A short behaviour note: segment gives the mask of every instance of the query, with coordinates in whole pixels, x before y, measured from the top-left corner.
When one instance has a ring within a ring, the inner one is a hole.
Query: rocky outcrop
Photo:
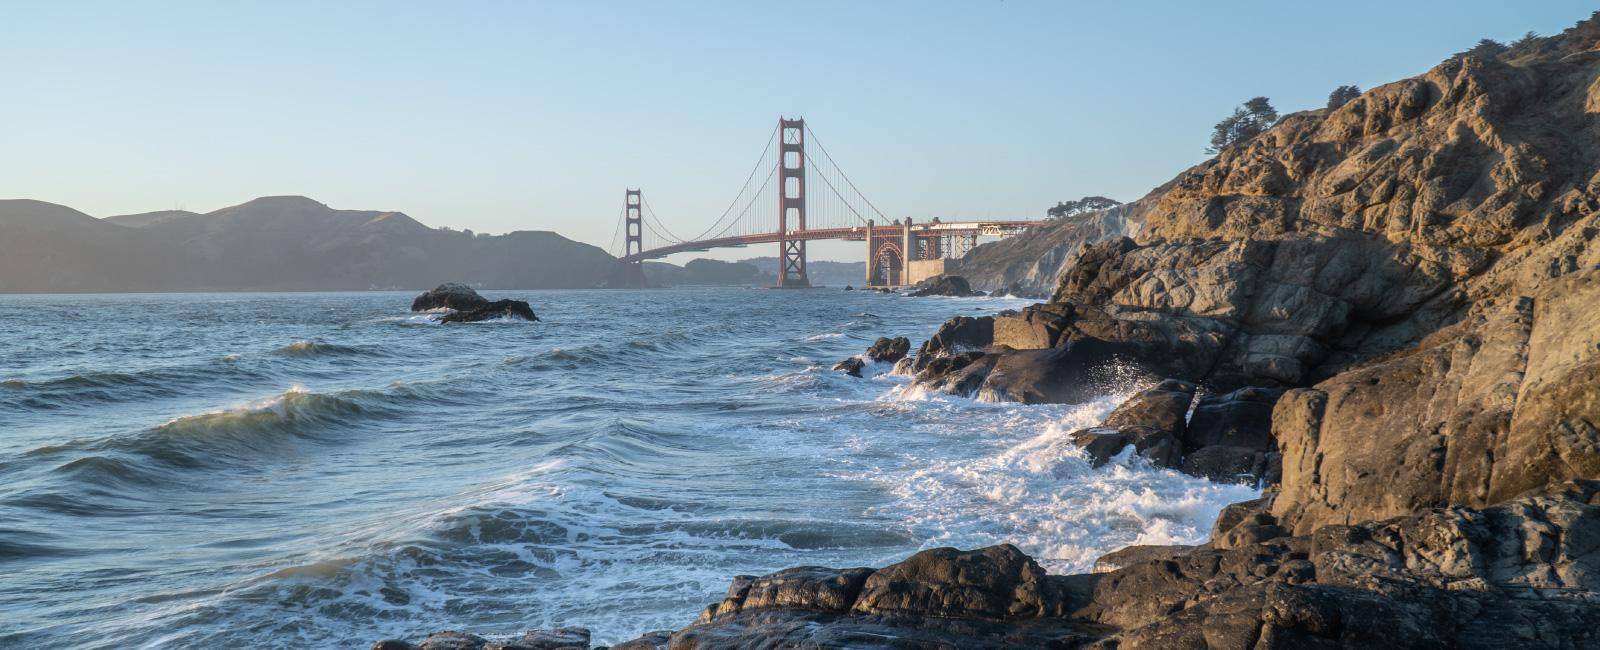
[[[438,319],[442,323],[453,323],[476,322],[499,319],[518,319],[528,321],[536,321],[540,320],[526,301],[503,299],[487,303],[479,307],[448,313]]]
[[[1456,56],[1421,76],[1377,88],[1338,108],[1291,114],[1269,131],[1185,172],[1150,199],[1136,238],[1112,238],[1087,247],[1063,274],[1050,303],[995,318],[990,359],[963,367],[960,378],[918,375],[926,388],[1023,401],[1073,400],[1082,396],[1052,387],[1092,382],[1094,368],[1117,367],[1119,377],[1181,379],[1219,395],[1243,389],[1289,390],[1273,410],[1271,430],[1282,451],[1282,493],[1272,507],[1284,526],[1298,533],[1454,505],[1485,507],[1562,479],[1600,476],[1600,326],[1592,306],[1600,293],[1600,122],[1592,118],[1600,103],[1600,23],[1591,20],[1558,37],[1519,47],[1513,56]],[[1235,430],[1218,430],[1203,417],[1184,454],[1190,472],[1220,477],[1273,459],[1254,457],[1267,396],[1233,393]]]
[[[539,319],[526,301],[504,299],[490,302],[467,285],[456,283],[446,283],[416,297],[411,306],[412,312],[442,309],[452,310],[437,319],[442,323],[453,323],[476,322],[498,319],[518,319],[537,322]]]
[[[468,285],[457,283],[445,283],[416,297],[410,307],[413,312],[441,309],[459,310],[471,310],[486,306],[489,302]]]
[[[929,281],[924,285],[908,294],[912,297],[943,296],[964,297],[985,295],[981,292],[975,291],[971,288],[966,279],[960,276],[944,275]]]
[[[737,577],[724,600],[706,608],[697,622],[664,638],[652,632],[653,646],[680,649],[767,647],[933,648],[1072,647],[1160,650],[1278,648],[1590,648],[1600,643],[1600,483],[1576,482],[1485,509],[1444,508],[1357,526],[1335,525],[1294,537],[1251,519],[1265,516],[1260,503],[1244,504],[1218,524],[1257,532],[1230,545],[1139,547],[1106,556],[1101,574],[1051,576],[1015,547],[1004,545],[966,552],[945,548],[927,550],[883,569],[800,567],[758,577]]]

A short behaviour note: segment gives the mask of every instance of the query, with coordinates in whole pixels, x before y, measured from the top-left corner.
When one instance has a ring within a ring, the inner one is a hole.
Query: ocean
[[[543,321],[443,325],[407,310],[414,293],[0,295],[0,648],[348,648],[445,629],[507,634],[560,625],[589,627],[598,643],[628,640],[647,630],[683,627],[725,592],[732,577],[799,565],[882,566],[924,548],[1014,543],[1053,572],[1087,572],[1097,556],[1128,544],[1199,543],[1222,506],[1258,495],[1252,487],[1216,485],[1125,456],[1093,469],[1067,434],[1098,423],[1135,385],[1077,405],[1017,405],[922,393],[878,364],[859,380],[829,369],[885,334],[922,342],[950,316],[990,314],[1028,302],[1003,298],[914,298],[865,292],[709,288],[641,291],[484,291],[486,297],[527,299]]]

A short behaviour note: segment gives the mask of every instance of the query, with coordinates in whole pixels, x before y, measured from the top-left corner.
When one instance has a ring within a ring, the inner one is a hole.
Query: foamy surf
[[[830,369],[883,335],[925,340],[950,315],[1012,306],[1004,299],[902,300],[860,293],[683,290],[629,294],[584,291],[539,293],[539,310],[559,317],[540,327],[438,327],[431,314],[400,314],[410,294],[270,295],[197,302],[190,296],[150,299],[140,307],[94,297],[70,298],[83,321],[21,323],[37,363],[4,368],[0,413],[9,427],[0,448],[0,502],[20,515],[0,544],[52,545],[48,563],[20,562],[0,587],[0,599],[19,599],[19,585],[51,583],[69,605],[19,609],[0,633],[0,647],[363,647],[382,637],[418,638],[441,627],[510,634],[532,627],[587,625],[601,642],[622,642],[646,630],[681,627],[726,590],[730,577],[801,565],[883,566],[928,546],[1016,543],[1057,571],[1084,568],[1097,553],[1128,543],[1197,540],[1219,504],[1254,493],[1148,468],[1132,457],[1091,470],[1065,437],[1104,414],[1115,396],[1090,405],[1025,406],[918,392],[886,364],[869,364],[861,380]],[[109,560],[138,573],[139,581],[106,581],[97,573]],[[94,376],[108,369],[134,378]]]

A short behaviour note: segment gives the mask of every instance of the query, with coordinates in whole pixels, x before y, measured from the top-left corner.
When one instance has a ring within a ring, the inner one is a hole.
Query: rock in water
[[[454,283],[445,283],[416,297],[413,302],[411,308],[412,312],[446,308],[460,311],[475,309],[486,305],[490,302],[466,284]]]
[[[1185,416],[1195,391],[1194,384],[1168,379],[1155,387],[1138,393],[1114,410],[1101,426],[1072,433],[1072,439],[1090,453],[1092,465],[1099,467],[1129,444],[1133,444],[1137,452],[1159,467],[1177,467],[1181,462],[1181,440],[1185,430]]]
[[[850,376],[861,377],[865,362],[860,357],[852,356],[841,361],[834,365],[832,370],[844,372]]]
[[[866,351],[865,356],[872,361],[880,363],[894,363],[905,357],[910,349],[910,341],[905,337],[896,337],[892,339],[887,337],[880,337]]]
[[[960,276],[940,276],[922,288],[908,295],[915,297],[934,296],[953,296],[962,297],[983,295],[983,293],[972,289],[966,279]]]
[[[441,323],[462,322],[475,322],[503,318],[518,318],[529,321],[540,321],[527,302],[518,300],[504,299],[488,303],[476,308],[457,311],[446,315],[439,319]]]
[[[856,377],[860,377],[866,362],[894,364],[906,358],[910,348],[910,341],[905,337],[896,337],[892,339],[887,337],[880,337],[867,350],[863,355],[852,356],[836,364],[833,369]]]

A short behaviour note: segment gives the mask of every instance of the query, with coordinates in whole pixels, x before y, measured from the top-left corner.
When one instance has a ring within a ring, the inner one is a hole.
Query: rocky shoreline
[[[1118,213],[1139,218],[1118,236],[1084,246],[1060,276],[1050,300],[1013,313],[952,319],[916,350],[889,337],[840,371],[859,375],[867,359],[887,363],[926,390],[1021,403],[1076,403],[1130,381],[1146,386],[1100,424],[1072,435],[1096,461],[1132,450],[1157,465],[1216,480],[1255,482],[1266,496],[1225,510],[1205,545],[1124,548],[1101,559],[1098,573],[1055,577],[1009,544],[975,550],[931,549],[884,568],[797,567],[758,577],[735,577],[726,597],[681,631],[649,633],[618,648],[860,647],[1325,648],[1597,648],[1600,640],[1600,315],[1600,42],[1600,20],[1590,19],[1557,36],[1530,40],[1498,53],[1457,55],[1421,76],[1381,86],[1341,106],[1289,115],[1263,135],[1225,150]],[[493,643],[465,634],[422,640],[419,648],[586,648],[558,631]]]

